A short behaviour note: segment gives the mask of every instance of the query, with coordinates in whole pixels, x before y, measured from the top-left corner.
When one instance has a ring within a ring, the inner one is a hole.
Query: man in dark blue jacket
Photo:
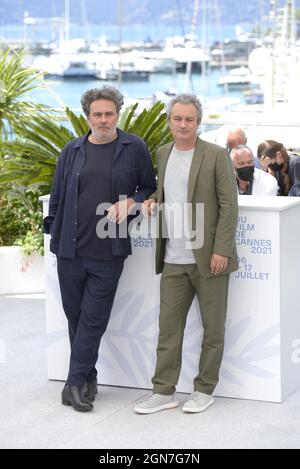
[[[81,104],[90,126],[90,131],[82,137],[71,141],[63,150],[59,158],[50,196],[49,213],[44,222],[45,232],[51,234],[50,250],[57,255],[57,268],[63,306],[68,322],[71,353],[67,382],[62,392],[62,404],[73,406],[76,411],[90,411],[97,392],[97,371],[95,367],[101,338],[107,327],[119,279],[122,271],[125,258],[131,254],[131,244],[127,228],[131,213],[138,203],[144,202],[156,189],[155,177],[148,149],[143,141],[136,136],[124,132],[117,128],[118,117],[123,101],[123,95],[113,87],[104,87],[100,89],[89,90],[82,96]]]

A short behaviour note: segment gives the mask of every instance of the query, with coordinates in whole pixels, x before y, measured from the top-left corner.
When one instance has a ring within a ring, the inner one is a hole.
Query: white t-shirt
[[[190,239],[188,224],[187,202],[188,190],[188,184],[189,176],[194,150],[182,151],[178,150],[174,145],[168,160],[165,174],[164,187],[165,209],[164,213],[165,217],[168,235],[166,243],[166,248],[164,261],[168,263],[177,264],[194,264],[196,263],[189,239]]]
[[[252,195],[271,196],[277,196],[278,192],[278,184],[276,178],[270,174],[260,169],[255,168],[253,180]]]

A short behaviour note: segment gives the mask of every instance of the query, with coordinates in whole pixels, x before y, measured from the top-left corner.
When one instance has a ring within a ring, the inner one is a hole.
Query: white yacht
[[[248,67],[238,67],[238,68],[231,69],[227,75],[222,75],[218,81],[218,85],[221,86],[228,86],[228,88],[248,88],[252,82],[252,75]]]
[[[87,79],[96,78],[96,62],[94,54],[65,54],[58,52],[47,58],[41,57],[34,62],[34,66],[38,69],[44,72],[46,77],[50,78],[69,79]]]

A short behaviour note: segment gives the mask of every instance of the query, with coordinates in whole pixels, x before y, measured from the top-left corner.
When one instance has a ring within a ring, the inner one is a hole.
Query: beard
[[[113,140],[116,136],[116,126],[113,127],[91,128],[92,134],[95,139],[100,142],[109,142]]]

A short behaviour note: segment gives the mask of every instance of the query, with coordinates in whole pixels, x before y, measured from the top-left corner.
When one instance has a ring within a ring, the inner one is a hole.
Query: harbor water
[[[148,81],[136,81],[125,82],[120,85],[116,81],[108,82],[87,79],[65,80],[58,80],[44,79],[44,89],[35,90],[32,96],[33,100],[55,107],[67,106],[73,109],[80,109],[80,98],[84,91],[91,88],[100,87],[106,84],[119,87],[125,96],[133,99],[150,98],[158,91],[164,92],[171,88],[175,88],[178,92],[182,92],[186,91],[186,73],[176,73],[175,75],[171,74],[151,74]],[[193,74],[192,79],[190,83],[189,90],[199,96],[205,105],[206,100],[228,96],[232,98],[238,98],[244,103],[242,90],[231,90],[227,96],[223,87],[218,86],[218,80],[221,75],[221,71],[215,69],[208,72],[206,76],[200,74]]]

